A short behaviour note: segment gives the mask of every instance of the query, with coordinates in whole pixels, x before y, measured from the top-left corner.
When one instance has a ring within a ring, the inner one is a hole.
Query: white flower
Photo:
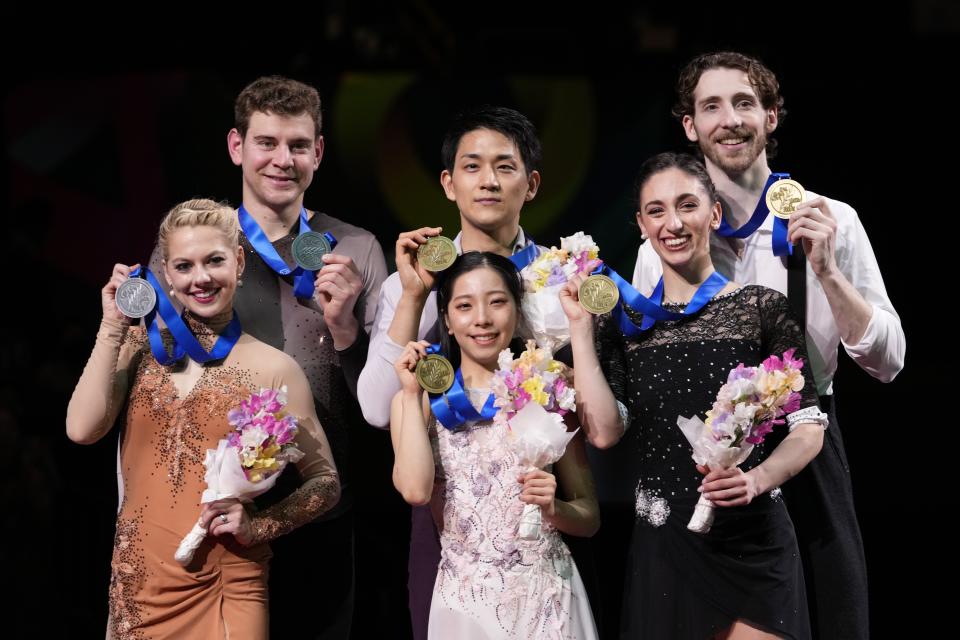
[[[240,441],[244,451],[251,450],[256,451],[267,438],[268,436],[267,432],[260,426],[249,426],[241,432]]]
[[[752,380],[747,380],[743,378],[729,382],[721,387],[720,391],[717,395],[717,400],[731,403],[738,398],[753,395],[756,390]]]
[[[760,407],[757,404],[741,402],[736,405],[734,409],[734,420],[742,426],[747,425],[752,425],[753,419]]]
[[[506,371],[511,370],[513,361],[514,360],[513,355],[510,349],[506,348],[507,349],[502,350],[498,356],[498,365],[499,369]]]
[[[590,235],[586,235],[581,230],[572,235],[561,239],[561,249],[565,249],[573,255],[577,255],[584,251],[599,251],[598,247]]]
[[[557,399],[557,403],[560,408],[568,410],[575,410],[575,391],[573,387],[566,387]]]

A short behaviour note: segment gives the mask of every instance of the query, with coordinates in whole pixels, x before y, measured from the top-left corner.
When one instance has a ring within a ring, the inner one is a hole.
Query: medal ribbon
[[[602,264],[595,269],[591,275],[599,274],[606,275],[614,282],[620,293],[620,300],[611,312],[625,336],[636,337],[651,327],[659,320],[677,320],[694,315],[704,307],[730,281],[715,270],[699,287],[683,312],[671,312],[662,308],[663,286],[663,278],[661,277],[650,299],[644,296],[606,264]],[[643,314],[642,324],[638,328],[622,308],[622,304],[628,305],[633,311]]]
[[[448,429],[453,430],[467,422],[490,420],[496,415],[498,408],[494,406],[495,397],[491,392],[479,413],[475,410],[463,386],[462,371],[458,368],[455,374],[453,384],[446,392],[439,394],[429,394],[431,409],[441,424]],[[427,349],[427,354],[441,354],[440,344],[432,344]]]
[[[130,277],[139,277],[142,272],[157,294],[157,306],[144,319],[153,355],[161,365],[170,365],[186,355],[200,364],[226,358],[239,338],[242,332],[239,320],[235,310],[231,321],[220,335],[213,347],[209,352],[202,346],[181,317],[163,290],[163,287],[148,268],[139,268],[132,272]],[[172,334],[174,343],[172,353],[167,353],[155,318],[158,313]]]
[[[735,229],[726,221],[725,216],[721,217],[720,227],[716,231],[718,236],[742,239],[747,238],[759,228],[770,213],[766,203],[766,195],[771,186],[777,181],[790,178],[790,173],[772,173],[767,180],[751,218],[740,229]],[[792,255],[793,246],[786,241],[787,231],[787,221],[779,217],[775,217],[773,228],[772,246],[774,255],[779,256]]]
[[[281,275],[294,275],[294,293],[297,298],[309,298],[313,296],[315,271],[308,271],[298,265],[292,269],[283,260],[251,214],[241,205],[238,211],[238,217],[241,228],[253,248],[261,258],[272,270]],[[305,209],[301,208],[299,219],[299,233],[303,234],[311,231],[307,218]],[[336,244],[336,240],[330,233],[323,233],[333,248]]]

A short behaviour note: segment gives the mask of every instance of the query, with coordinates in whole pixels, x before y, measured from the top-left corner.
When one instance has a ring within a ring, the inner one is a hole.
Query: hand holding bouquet
[[[693,458],[698,464],[715,469],[726,469],[739,465],[748,458],[754,446],[761,443],[775,425],[784,423],[782,416],[798,410],[801,396],[798,392],[805,386],[802,372],[803,360],[793,359],[794,349],[784,352],[782,359],[773,354],[757,367],[745,367],[742,363],[729,373],[727,381],[721,388],[705,423],[695,416],[691,418],[678,417],[678,424],[693,448]],[[714,517],[714,504],[701,494],[688,528],[703,534],[709,531]]]
[[[498,411],[493,421],[503,427],[511,449],[517,453],[521,464],[531,470],[542,468],[559,460],[575,432],[568,432],[562,416],[575,408],[575,392],[567,377],[567,367],[554,359],[548,349],[538,348],[532,340],[527,342],[526,349],[515,361],[509,348],[502,351],[499,358],[499,368],[494,374],[492,389]],[[522,514],[518,535],[520,539],[535,540],[539,538],[542,519],[541,506],[527,503]]]
[[[205,461],[207,488],[200,499],[203,504],[225,499],[235,499],[245,503],[270,489],[287,463],[299,461],[303,455],[293,442],[297,432],[297,419],[285,412],[286,386],[279,389],[265,389],[253,394],[227,415],[227,420],[234,428],[226,438],[220,440],[217,449],[207,449]],[[194,553],[207,534],[207,530],[198,522],[181,542],[175,554],[176,561],[185,566],[191,561]]]

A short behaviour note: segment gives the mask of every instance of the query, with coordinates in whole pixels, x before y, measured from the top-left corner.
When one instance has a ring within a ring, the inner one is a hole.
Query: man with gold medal
[[[898,315],[888,297],[870,242],[855,210],[847,204],[811,193],[784,174],[773,174],[767,162],[777,144],[770,138],[785,116],[776,76],[758,60],[737,53],[723,52],[698,56],[681,72],[674,115],[680,120],[688,139],[697,145],[724,204],[724,222],[710,244],[715,268],[726,277],[743,284],[760,284],[787,294],[796,317],[805,319],[807,346],[822,408],[831,417],[822,451],[806,469],[783,488],[790,514],[794,521],[804,563],[814,638],[868,638],[867,581],[862,541],[854,509],[850,473],[834,408],[832,383],[840,344],[862,370],[884,383],[892,380],[904,366],[905,338]],[[649,293],[660,278],[660,263],[649,242],[640,246],[632,284],[642,293]]]
[[[521,207],[535,198],[540,182],[541,147],[533,124],[520,112],[503,107],[483,107],[458,115],[446,133],[441,152],[443,167],[439,179],[445,195],[459,209],[460,231],[452,240],[442,235],[441,227],[425,227],[400,234],[396,244],[397,272],[388,277],[381,289],[366,362],[358,384],[358,395],[366,422],[384,428],[389,428],[391,398],[402,388],[393,366],[410,340],[440,341],[434,288],[435,274],[450,266],[461,252],[488,251],[511,257],[515,263],[534,258],[538,249],[519,225]],[[408,587],[414,638],[425,638],[440,549],[438,534],[428,507],[413,507]],[[433,365],[419,370],[418,381],[432,393],[443,393],[432,389],[453,384],[453,369],[448,370],[432,358]]]

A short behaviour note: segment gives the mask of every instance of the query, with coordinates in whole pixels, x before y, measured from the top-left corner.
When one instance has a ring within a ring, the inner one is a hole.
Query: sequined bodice
[[[789,316],[785,297],[777,292],[757,286],[749,286],[716,298],[695,317],[674,322],[660,322],[636,339],[625,338],[611,326],[602,327],[600,337],[605,369],[615,394],[629,408],[631,427],[615,449],[621,465],[631,470],[632,486],[647,491],[647,496],[638,495],[638,511],[656,521],[666,506],[655,501],[662,498],[667,503],[696,501],[702,476],[697,472],[689,444],[676,423],[679,416],[705,418],[730,370],[742,363],[754,367],[771,354],[779,354],[792,347],[801,347],[798,353],[802,357],[802,337],[796,324]],[[763,444],[756,447],[741,469],[748,470],[763,460],[785,435],[786,429],[778,426]],[[815,386],[809,378],[803,393],[805,406],[816,402]],[[683,310],[681,305],[664,305],[672,311]]]
[[[524,504],[519,499],[522,486],[517,477],[528,470],[519,465],[518,458],[507,446],[502,428],[490,422],[471,423],[453,432],[432,420],[436,480],[435,497],[443,507],[441,538],[444,561],[459,564],[473,562],[507,570],[518,564],[529,564],[557,549],[562,543],[556,529],[544,522],[541,539],[532,541],[517,539],[517,530]],[[479,408],[486,399],[488,391],[468,390],[472,402]]]

